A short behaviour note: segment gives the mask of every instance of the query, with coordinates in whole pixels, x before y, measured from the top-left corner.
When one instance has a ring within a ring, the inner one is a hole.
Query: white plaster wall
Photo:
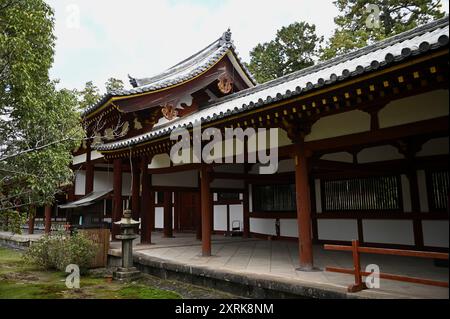
[[[75,156],[73,156],[73,165],[81,164],[82,163],[86,162],[86,153],[83,154]]]
[[[358,163],[367,163],[372,162],[385,161],[398,159],[402,159],[405,157],[397,151],[399,150],[393,146],[389,145],[380,146],[367,148],[360,151],[357,156],[358,160]]]
[[[403,211],[406,212],[410,212],[412,211],[412,207],[410,191],[409,178],[408,180],[407,176],[402,174],[401,177],[402,196],[403,202]]]
[[[421,151],[418,152],[416,156],[420,157],[422,156],[443,155],[448,154],[449,152],[449,138],[447,137],[444,137],[440,138],[432,139],[423,144]]]
[[[426,179],[426,175],[424,170],[418,170],[417,173],[418,186],[419,194],[420,211],[423,212],[429,212],[429,207],[427,193]]]
[[[113,172],[95,171],[94,174],[94,191],[102,191],[106,190],[113,189]]]
[[[287,134],[284,130],[277,128],[271,128],[267,130],[258,131],[258,128],[248,128],[243,131],[248,138],[247,147],[248,145],[248,152],[254,153],[261,144],[261,151],[270,148],[280,147],[291,144],[291,142],[287,136]],[[210,153],[205,152],[204,156],[210,161],[218,162],[217,159],[239,154],[243,154],[245,147],[244,142],[237,138],[233,134],[233,138],[227,139],[225,134],[211,135],[205,141],[210,149]],[[218,140],[221,137],[223,141]]]
[[[230,214],[230,229],[231,231],[233,221],[239,221],[241,230],[243,230],[243,205],[241,204],[237,205],[231,205],[229,206]],[[226,227],[226,220],[225,222],[225,229]]]
[[[287,145],[291,145],[292,143],[292,142],[289,138],[286,131],[282,129],[279,129],[278,132],[278,141],[279,147],[285,146]]]
[[[266,147],[261,147],[261,149],[265,149],[283,146],[284,145],[291,144],[287,135],[285,131],[281,129],[277,128],[273,128],[270,130],[263,130],[259,133],[258,128],[255,129],[255,134],[251,135],[248,139],[248,152],[254,152],[258,150],[260,144]],[[259,142],[263,140],[265,142]]]
[[[295,219],[280,219],[280,234],[281,236],[290,237],[297,237],[298,239],[298,231],[297,220]]]
[[[413,221],[408,220],[363,220],[363,227],[364,241],[372,243],[400,244],[409,245],[414,245]]]
[[[227,205],[214,205],[214,219],[213,217],[214,223],[214,230],[222,231],[226,231],[227,229]]]
[[[164,217],[164,211],[163,207],[155,207],[155,228],[159,229],[163,229],[164,225],[164,220],[163,215]]]
[[[170,158],[168,154],[158,154],[153,157],[152,161],[149,165],[149,168],[161,168],[170,167]]]
[[[85,189],[86,175],[85,171],[81,171],[81,170],[75,172],[75,195],[85,195]]]
[[[437,90],[434,91],[409,97],[397,100],[390,103],[380,110],[378,115],[380,128],[390,127],[434,118],[449,115],[449,97],[448,90]]]
[[[275,223],[275,219],[255,218],[250,218],[250,232],[261,234],[274,235],[276,235]]]
[[[449,220],[423,220],[422,224],[424,239],[424,245],[434,247],[444,247],[449,248]]]
[[[91,160],[100,159],[98,158],[103,158],[104,156],[99,152],[94,150],[94,151],[91,152]]]
[[[283,160],[279,161],[278,165],[278,169],[277,173],[291,172],[295,171],[295,163],[293,159],[285,159],[287,160]]]
[[[340,162],[353,163],[353,155],[347,152],[335,152],[337,153],[332,153],[326,154],[321,157],[321,159],[325,160],[336,161]]]
[[[198,171],[194,170],[189,171],[183,171],[174,173],[166,174],[152,174],[152,186],[168,186],[191,187],[198,187]]]
[[[323,139],[333,137],[368,131],[370,130],[370,116],[369,114],[359,110],[355,110],[351,111],[345,112],[339,114],[322,117],[315,123],[313,125],[311,129],[311,133],[305,137],[305,141],[310,141]]]
[[[318,229],[318,238],[322,240],[337,240],[350,241],[358,238],[358,234],[357,221],[350,219],[317,219]]]

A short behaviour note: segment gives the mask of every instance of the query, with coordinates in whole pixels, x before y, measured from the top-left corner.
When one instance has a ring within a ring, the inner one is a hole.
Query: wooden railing
[[[352,240],[352,246],[336,245],[324,245],[324,250],[345,251],[351,251],[353,255],[353,269],[337,267],[326,267],[325,271],[349,274],[353,274],[356,282],[348,287],[348,292],[357,292],[367,288],[365,282],[363,282],[362,277],[372,275],[369,272],[361,271],[360,256],[361,253],[365,253],[400,256],[406,256],[424,258],[448,260],[448,253],[430,252],[408,250],[390,249],[367,247],[360,247],[358,240]],[[448,282],[432,280],[423,278],[412,277],[385,273],[380,273],[379,275],[381,279],[385,279],[406,282],[437,286],[442,287],[450,287]]]

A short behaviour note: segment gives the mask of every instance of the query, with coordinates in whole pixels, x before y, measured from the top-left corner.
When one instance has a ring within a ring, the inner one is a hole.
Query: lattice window
[[[295,186],[294,184],[285,184],[281,185],[254,185],[252,194],[253,200],[253,210],[257,212],[291,212],[296,211]]]
[[[333,212],[340,211],[398,211],[402,209],[401,194],[401,183],[399,176],[376,176],[372,177],[332,180],[322,180],[322,193],[323,211]]]
[[[448,171],[435,171],[429,173],[429,191],[431,203],[430,204],[433,210],[448,210],[449,193],[449,189],[450,179]]]
[[[240,193],[231,191],[230,192],[226,192],[220,191],[222,192],[218,192],[217,196],[217,200],[220,201],[239,201],[240,199]]]

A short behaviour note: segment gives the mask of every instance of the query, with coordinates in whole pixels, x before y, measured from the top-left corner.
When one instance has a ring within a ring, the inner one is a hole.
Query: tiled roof
[[[129,90],[123,90],[111,92],[106,94],[95,104],[87,108],[82,114],[83,117],[87,116],[102,106],[113,97],[122,97],[131,96],[137,94],[155,91],[171,87],[190,80],[209,69],[230,51],[233,53],[236,59],[247,76],[252,83],[257,84],[252,75],[240,59],[237,53],[231,37],[231,31],[227,30],[221,37],[202,50],[160,74],[154,77],[138,79],[130,76],[130,82],[133,88]]]
[[[163,125],[156,127],[151,131],[136,137],[97,146],[98,151],[105,151],[125,148],[169,134],[172,130],[182,127],[191,127],[199,121],[203,124],[259,107],[296,96],[300,96],[306,92],[328,85],[367,73],[414,56],[420,55],[447,45],[449,41],[449,16],[443,18],[350,53],[315,65],[274,80],[239,92],[225,97],[210,105],[196,112]]]

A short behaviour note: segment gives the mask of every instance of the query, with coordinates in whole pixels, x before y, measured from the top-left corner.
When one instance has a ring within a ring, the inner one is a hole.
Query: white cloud
[[[127,73],[139,77],[151,76],[175,64],[204,47],[219,37],[229,26],[232,30],[235,44],[242,58],[247,61],[249,51],[260,42],[270,41],[275,35],[277,29],[296,21],[304,21],[316,24],[318,34],[328,37],[334,29],[333,19],[338,13],[331,0],[323,1],[293,0],[209,0],[193,0],[189,1],[173,0],[128,0],[45,0],[55,9],[57,38],[55,62],[51,72],[52,77],[61,78],[61,85],[70,88],[81,88],[86,81],[92,80],[102,89],[108,77],[117,77],[128,83]],[[79,10],[79,28],[73,28],[73,21],[77,21]]]

